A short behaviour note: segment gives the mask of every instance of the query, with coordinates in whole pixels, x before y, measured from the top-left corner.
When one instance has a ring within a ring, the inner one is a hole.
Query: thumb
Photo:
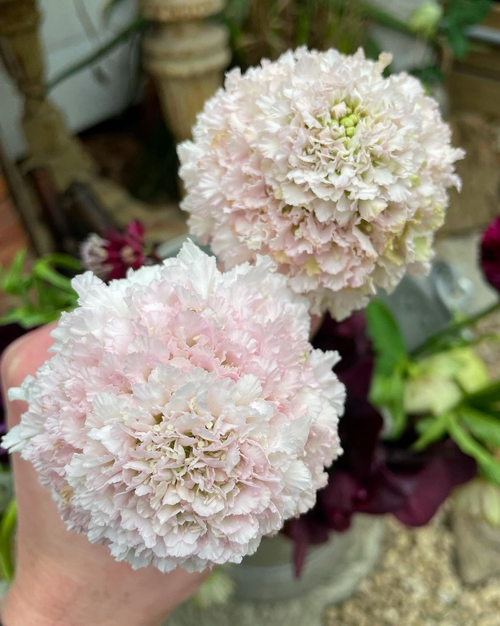
[[[38,369],[52,355],[47,353],[53,342],[50,333],[56,325],[52,324],[37,329],[28,333],[11,344],[3,353],[0,366],[3,398],[8,418],[9,429],[19,422],[20,416],[25,411],[25,403],[19,402],[11,403],[7,397],[7,391],[12,387],[20,386],[27,375],[34,375]]]

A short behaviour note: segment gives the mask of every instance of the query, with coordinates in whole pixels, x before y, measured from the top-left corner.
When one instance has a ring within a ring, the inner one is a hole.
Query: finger
[[[7,409],[8,422],[9,428],[18,423],[21,415],[26,409],[26,404],[18,401],[11,403],[7,397],[7,391],[12,387],[20,386],[27,375],[34,375],[38,369],[46,360],[52,356],[48,351],[54,341],[49,334],[53,330],[54,325],[42,327],[25,335],[11,344],[2,356],[1,365],[1,378],[5,405]]]
[[[27,406],[23,401],[9,401],[7,397],[8,388],[20,386],[27,375],[34,375],[38,369],[51,355],[48,351],[53,342],[50,333],[55,325],[41,327],[28,333],[10,345],[2,356],[1,369],[1,377],[6,410],[6,416],[9,429],[18,424]],[[34,511],[38,520],[44,519],[44,526],[47,522],[56,536],[63,526],[49,492],[40,486],[36,472],[32,465],[26,461],[22,460],[18,454],[14,454],[11,461],[14,470],[15,484],[19,512]],[[24,537],[30,536],[29,529],[33,521],[30,515],[20,515],[18,532]]]

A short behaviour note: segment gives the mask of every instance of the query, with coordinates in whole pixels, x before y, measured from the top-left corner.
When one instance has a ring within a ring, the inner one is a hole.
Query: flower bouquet
[[[190,571],[241,560],[256,551],[263,537],[282,531],[295,542],[296,570],[300,571],[309,545],[327,539],[329,530],[346,530],[353,512],[394,513],[405,523],[425,523],[452,487],[471,478],[477,469],[469,451],[451,441],[445,428],[433,439],[427,432],[435,428],[426,414],[416,423],[408,419],[404,401],[411,361],[389,312],[376,300],[367,312],[369,339],[360,316],[341,321],[368,304],[380,287],[392,291],[407,272],[425,272],[431,263],[433,235],[443,222],[450,186],[459,186],[453,163],[464,154],[450,145],[450,130],[417,79],[405,75],[385,76],[389,55],[373,63],[360,52],[349,58],[333,50],[321,54],[301,49],[242,74],[236,69],[228,74],[225,86],[206,105],[193,131],[193,141],[180,145],[181,173],[187,192],[183,204],[192,234],[211,247],[219,263],[188,242],[177,257],[160,264],[154,251],[144,252],[141,228],[134,224],[125,235],[87,241],[83,249],[83,263],[93,271],[72,280],[79,306],[63,314],[53,334],[55,356],[10,396],[29,403],[20,425],[8,434],[3,444],[33,463],[43,484],[50,489],[67,526],[108,547],[113,557],[139,568],[151,563],[166,572],[180,565]],[[328,315],[312,347],[309,340],[310,315]],[[440,494],[433,493],[432,475],[440,476]],[[430,502],[424,512],[419,507],[422,497]]]

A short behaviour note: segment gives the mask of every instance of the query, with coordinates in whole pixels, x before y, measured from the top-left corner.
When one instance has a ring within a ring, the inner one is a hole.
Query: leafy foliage
[[[467,54],[469,47],[469,43],[467,31],[470,27],[480,22],[488,15],[494,4],[492,0],[448,0],[447,5],[446,12],[441,24],[441,29],[447,38],[454,55],[458,58],[462,58]]]
[[[0,319],[2,325],[16,323],[25,328],[31,328],[52,322],[58,319],[62,311],[70,310],[77,305],[77,296],[71,285],[71,281],[67,274],[74,275],[81,270],[80,262],[68,255],[60,254],[54,254],[46,255],[34,262],[30,271],[25,270],[26,251],[20,251],[9,268],[5,269],[0,267],[0,289],[19,303]]]
[[[421,417],[418,421],[416,427],[420,436],[413,446],[415,450],[423,450],[445,436],[450,436],[464,453],[475,459],[482,474],[491,482],[500,486],[500,380],[485,385],[479,390],[469,394],[464,392],[462,397],[456,405],[442,415]]]
[[[17,518],[17,505],[15,500],[12,500],[4,513],[0,522],[0,563],[4,577],[8,582],[12,581],[14,574],[14,541]]]
[[[404,409],[404,379],[408,363],[408,354],[402,334],[397,322],[389,308],[380,300],[373,300],[367,308],[366,315],[368,333],[372,341],[375,354],[375,365],[370,394],[370,401],[381,410],[385,409],[389,411],[392,419],[392,438],[398,438],[405,429],[407,421]]]
[[[327,317],[313,342],[315,347],[325,350],[338,350],[344,356],[336,368],[340,379],[347,387],[346,411],[338,426],[344,453],[329,470],[328,485],[319,492],[316,505],[308,513],[288,522],[284,531],[294,543],[294,559],[298,576],[306,558],[308,546],[328,541],[329,531],[342,531],[348,528],[354,513],[381,514],[390,513],[407,526],[420,526],[428,523],[453,488],[470,480],[477,474],[476,461],[458,448],[442,428],[417,451],[411,443],[417,438],[411,423],[399,438],[387,441],[382,437],[384,418],[367,400],[373,373],[373,346],[367,337],[363,313],[357,313],[339,324]],[[375,352],[379,354],[384,374],[397,367],[398,362],[408,358],[402,342],[396,350],[390,344],[394,333],[398,336],[399,332],[391,313],[377,303],[369,311],[371,332],[376,338]],[[436,418],[429,417],[422,433],[434,423]],[[387,347],[389,354],[388,358],[383,355]]]
[[[368,332],[371,338],[375,355],[375,364],[370,393],[370,401],[384,413],[389,413],[392,419],[392,439],[398,440],[412,423],[418,436],[411,446],[416,453],[426,450],[449,437],[453,440],[461,451],[476,461],[481,473],[492,483],[500,485],[500,381],[490,382],[484,364],[470,348],[450,349],[447,342],[444,350],[439,342],[429,343],[433,355],[423,359],[407,353],[402,335],[396,320],[389,309],[380,300],[374,300],[368,307],[366,313]],[[430,408],[427,396],[438,391],[445,401],[446,384],[454,386],[456,392],[450,396],[451,402],[442,404],[441,413]],[[415,376],[421,376],[418,407],[425,407],[426,413],[412,417],[411,423],[409,413],[421,412],[421,408],[412,411],[408,392],[415,387]],[[451,330],[467,326],[471,320],[475,322],[484,314],[479,314],[472,318],[450,325]]]

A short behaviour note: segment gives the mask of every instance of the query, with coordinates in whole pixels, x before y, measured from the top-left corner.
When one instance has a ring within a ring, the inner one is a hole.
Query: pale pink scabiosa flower
[[[214,261],[189,241],[176,259],[141,269],[107,285],[90,273],[74,278],[73,285],[79,295],[79,308],[63,315],[53,334],[55,355],[18,389],[10,390],[11,399],[24,399],[30,404],[19,425],[5,437],[3,445],[34,464],[42,484],[51,490],[67,527],[87,535],[91,542],[107,545],[113,557],[139,567],[152,563],[165,573],[180,565],[191,571],[226,562],[236,562],[256,550],[263,535],[276,533],[287,519],[307,511],[315,502],[316,490],[326,485],[325,469],[341,452],[336,426],[344,405],[344,388],[332,371],[339,354],[311,349],[308,339],[309,321],[306,301],[292,292],[269,258],[259,256],[254,267],[246,263],[223,275]]]
[[[386,78],[382,75],[391,55],[382,55],[377,63],[366,59],[362,51],[347,57],[334,50],[321,53],[300,48],[295,53],[289,52],[273,63],[265,61],[242,76],[238,68],[227,74],[225,86],[205,106],[193,130],[193,140],[179,145],[180,173],[188,193],[181,206],[190,213],[189,230],[210,246],[227,268],[265,253],[275,258],[293,290],[308,296],[312,313],[319,314],[327,310],[338,320],[349,315],[353,310],[364,307],[379,287],[392,291],[406,271],[417,272],[428,270],[434,233],[442,224],[448,201],[447,189],[460,183],[452,164],[464,154],[450,146],[450,129],[442,120],[436,101],[426,95],[420,81],[403,73]]]

